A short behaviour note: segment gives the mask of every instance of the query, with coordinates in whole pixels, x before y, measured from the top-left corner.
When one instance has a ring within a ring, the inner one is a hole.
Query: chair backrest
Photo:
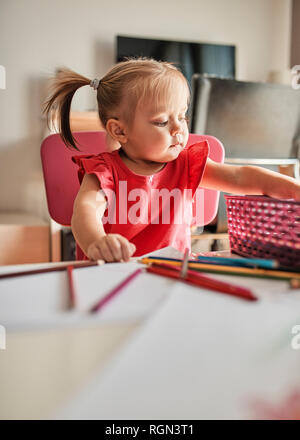
[[[52,134],[45,138],[41,147],[41,156],[48,207],[51,218],[61,225],[68,226],[70,225],[73,209],[73,204],[79,189],[79,184],[77,170],[77,166],[70,158],[75,155],[91,153],[92,154],[98,154],[108,150],[106,143],[106,136],[105,132],[77,132],[72,134],[79,144],[80,151],[68,149],[63,142],[59,134]],[[204,205],[204,211],[201,223],[197,223],[198,226],[202,226],[212,221],[217,212],[219,197],[219,192],[214,190],[203,189]],[[221,143],[215,137],[210,136],[190,134],[187,146],[203,140],[208,140],[210,147],[210,152],[209,157],[216,162],[224,162],[224,149]]]
[[[193,76],[192,85],[193,95],[190,132],[211,134],[221,140],[226,149],[226,157],[233,158],[296,158],[300,156],[300,90],[294,90],[292,86],[268,83],[248,82],[212,77],[198,74]]]

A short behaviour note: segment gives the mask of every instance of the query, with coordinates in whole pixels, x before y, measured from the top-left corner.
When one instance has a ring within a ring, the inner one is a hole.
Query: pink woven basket
[[[240,255],[247,257],[251,257],[271,259],[276,259],[283,266],[300,268],[300,203],[295,201],[274,199],[264,196],[237,196],[225,195],[227,210],[229,239],[231,251]]]

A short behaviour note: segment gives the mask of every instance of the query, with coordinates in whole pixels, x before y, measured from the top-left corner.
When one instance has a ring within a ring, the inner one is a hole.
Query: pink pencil
[[[126,286],[138,275],[143,271],[144,271],[144,268],[139,268],[127,277],[119,284],[110,291],[93,306],[90,310],[90,312],[96,312],[98,311],[108,302],[116,295]]]

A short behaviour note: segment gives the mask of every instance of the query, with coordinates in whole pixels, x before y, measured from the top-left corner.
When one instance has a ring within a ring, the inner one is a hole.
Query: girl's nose
[[[182,128],[180,124],[178,123],[174,123],[171,128],[170,132],[171,136],[176,136],[176,134],[182,133]]]

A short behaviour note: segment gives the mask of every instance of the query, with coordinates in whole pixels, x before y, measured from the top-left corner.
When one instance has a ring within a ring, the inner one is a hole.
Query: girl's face
[[[140,160],[163,163],[176,159],[187,143],[188,139],[188,131],[186,115],[187,109],[187,98],[186,93],[175,93],[167,99],[163,100],[158,103],[144,102],[137,107],[133,123],[127,131],[127,142],[122,146],[128,156],[136,160]]]

